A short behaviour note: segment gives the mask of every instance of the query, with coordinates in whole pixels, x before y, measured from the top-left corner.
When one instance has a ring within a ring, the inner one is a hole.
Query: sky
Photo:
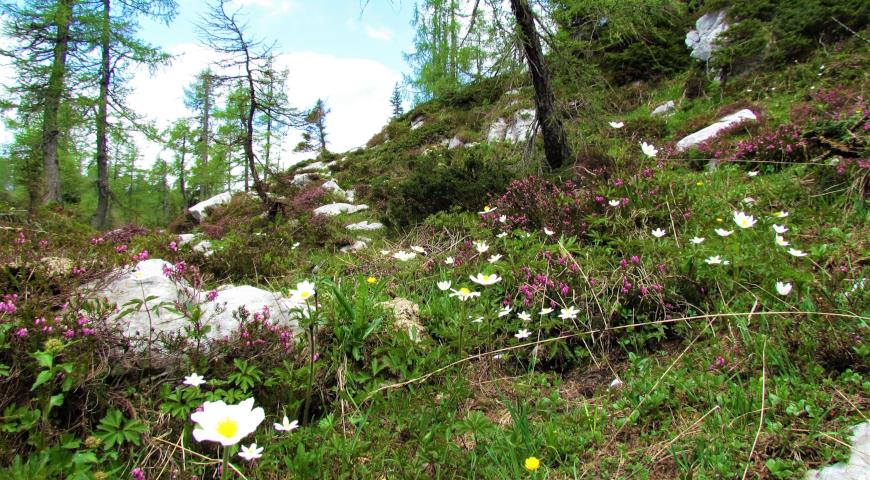
[[[402,53],[412,51],[414,31],[410,24],[414,5],[412,0],[371,0],[364,9],[360,0],[233,0],[230,7],[239,8],[251,34],[266,42],[276,42],[277,65],[289,68],[288,94],[291,105],[301,110],[309,108],[321,97],[332,111],[327,117],[327,131],[330,151],[341,152],[363,145],[386,124],[391,114],[390,97],[394,86],[408,69]],[[196,25],[210,3],[206,0],[179,0],[178,16],[168,25],[145,19],[141,21],[140,38],[167,51],[175,57],[171,64],[151,72],[144,68],[139,69],[132,80],[128,104],[137,112],[156,122],[162,129],[178,118],[192,115],[183,105],[183,89],[191,84],[196,74],[219,57],[200,44]],[[141,153],[139,166],[146,169],[158,158],[169,160],[172,154],[138,134],[136,140]],[[291,152],[301,138],[301,132],[291,131],[279,150],[284,168],[311,155]]]

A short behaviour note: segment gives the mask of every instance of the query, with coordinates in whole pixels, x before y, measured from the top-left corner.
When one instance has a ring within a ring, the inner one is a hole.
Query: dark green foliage
[[[382,185],[376,188],[373,193],[375,199],[385,201],[388,220],[395,225],[404,226],[423,221],[429,215],[456,207],[471,210],[478,210],[486,200],[483,192],[502,191],[510,180],[510,174],[500,165],[492,160],[488,146],[466,149],[446,150],[415,158],[411,175],[393,188]]]

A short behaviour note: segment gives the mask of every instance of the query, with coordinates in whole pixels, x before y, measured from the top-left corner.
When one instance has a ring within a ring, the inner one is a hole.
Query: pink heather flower
[[[721,356],[717,356],[709,368],[711,371],[719,369],[725,366],[726,362],[724,358]]]
[[[616,187],[620,187],[624,185],[624,180],[620,178],[619,178],[614,181],[614,186]]]
[[[131,472],[131,476],[133,480],[145,480],[146,478],[141,468],[134,468]]]
[[[638,265],[640,262],[640,260],[638,256],[634,255],[631,258],[631,263],[635,265]]]
[[[63,336],[66,338],[70,339],[74,337],[75,336],[75,332],[73,331],[74,330],[68,329],[64,331]]]
[[[24,338],[26,337],[28,333],[28,329],[26,328],[21,328],[15,332],[15,335],[20,338]]]
[[[218,291],[213,289],[207,293],[207,297],[206,297],[209,302],[214,301],[218,296]]]
[[[122,253],[126,252],[128,248],[127,245],[120,245],[115,247],[115,249],[117,253]]]
[[[93,245],[97,245],[101,244],[105,242],[105,238],[103,237],[95,237],[91,239],[92,246]]]
[[[19,232],[19,233],[15,241],[16,244],[24,244],[28,241],[27,240],[23,232]]]
[[[147,250],[143,250],[137,254],[133,257],[134,260],[143,261],[148,259],[150,255],[148,251]]]
[[[40,240],[39,242],[39,246],[41,249],[45,249],[48,245],[49,242],[46,240]]]
[[[168,246],[169,249],[174,252],[177,252],[178,248],[177,243],[178,242],[172,241]]]

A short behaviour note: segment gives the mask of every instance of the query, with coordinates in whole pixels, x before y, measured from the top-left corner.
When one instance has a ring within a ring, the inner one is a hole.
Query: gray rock
[[[196,236],[196,234],[182,234],[178,235],[178,240],[177,245],[183,245],[192,242]]]
[[[341,248],[339,252],[346,253],[353,252],[365,249],[368,246],[366,242],[361,240],[359,240],[350,245]]]
[[[355,205],[346,203],[334,203],[319,207],[313,210],[315,215],[321,215],[334,216],[342,214],[350,214],[365,210],[369,208],[368,206],[363,204],[359,205]]]
[[[455,136],[449,141],[448,145],[448,149],[453,149],[458,148],[464,146],[464,142],[456,136]]]
[[[347,225],[346,228],[351,231],[371,231],[378,230],[384,228],[383,224],[378,222],[374,222],[370,223],[366,220],[358,223]]]
[[[345,193],[346,197],[350,203],[355,201],[355,190],[351,189],[347,189]]]
[[[535,122],[535,109],[524,109],[516,112],[514,116],[511,120],[510,124],[503,118],[497,119],[490,127],[487,137],[487,143],[502,142],[515,143],[527,141],[533,134]]]
[[[310,173],[305,173],[301,174],[295,174],[291,182],[291,183],[295,185],[300,186],[304,185],[313,181],[315,175]]]
[[[299,170],[304,173],[306,172],[321,171],[329,170],[329,166],[323,162],[319,161],[306,165]]]
[[[321,188],[337,194],[341,195],[345,197],[347,196],[345,191],[333,180],[330,180],[321,185]]]
[[[722,33],[728,29],[728,24],[725,22],[726,18],[726,10],[719,10],[721,11],[708,13],[699,18],[696,22],[695,29],[688,32],[685,39],[686,46],[691,49],[691,55],[692,57],[705,62],[709,61],[717,48],[716,41]]]
[[[198,253],[202,253],[206,257],[213,255],[214,251],[213,251],[211,242],[208,240],[203,240],[198,243],[193,247],[193,251]]]
[[[819,470],[811,470],[806,473],[805,480],[865,480],[870,478],[870,422],[865,422],[854,427],[852,439],[853,444],[851,454],[848,462],[844,464],[838,464],[826,467]]]
[[[700,144],[714,137],[724,130],[746,122],[753,122],[757,121],[757,116],[750,109],[744,109],[721,118],[713,124],[687,136],[680,140],[676,145],[676,152],[684,151]]]
[[[505,135],[507,128],[507,123],[504,118],[499,118],[491,125],[487,137],[487,142],[492,143],[504,141]]]
[[[411,129],[411,130],[415,130],[419,128],[424,125],[425,121],[425,117],[420,116],[412,120]]]
[[[655,116],[666,115],[672,113],[676,106],[674,101],[671,100],[667,102],[658,106],[652,111],[652,115]]]
[[[201,202],[189,208],[190,212],[195,219],[200,222],[207,217],[206,209],[212,207],[229,203],[233,196],[233,192],[224,192]]]

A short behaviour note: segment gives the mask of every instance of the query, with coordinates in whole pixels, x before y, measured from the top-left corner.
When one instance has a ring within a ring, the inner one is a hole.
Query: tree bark
[[[59,0],[55,20],[56,36],[53,48],[53,59],[47,89],[44,100],[42,141],[41,142],[43,158],[43,188],[42,203],[61,202],[59,161],[58,156],[58,141],[60,133],[58,122],[59,111],[64,89],[66,72],[66,64],[70,39],[70,27],[72,20],[72,6],[75,0]]]
[[[207,167],[209,160],[210,136],[210,115],[211,103],[210,101],[212,85],[212,78],[210,72],[203,76],[203,89],[204,93],[202,127],[202,166]],[[208,198],[210,191],[208,181],[203,187],[203,194],[204,198]],[[205,171],[208,172],[206,167]]]
[[[110,58],[110,28],[110,8],[111,0],[102,0],[103,6],[103,22],[101,36],[101,59],[99,89],[98,109],[96,121],[97,153],[96,152],[98,202],[93,221],[94,229],[106,229],[109,205],[108,160],[108,94],[111,81]]]
[[[265,188],[258,175],[256,164],[256,158],[253,145],[254,139],[254,119],[257,109],[257,98],[253,72],[251,68],[250,55],[246,45],[244,48],[246,77],[249,99],[248,111],[245,120],[245,127],[244,150],[254,189],[263,205],[264,211],[272,213],[272,203],[265,190]]]
[[[555,107],[555,96],[550,83],[550,74],[542,50],[539,37],[535,25],[535,17],[529,6],[527,0],[511,0],[511,7],[518,25],[520,38],[529,67],[535,93],[536,115],[542,131],[546,159],[549,166],[554,169],[558,168],[570,161],[571,153],[561,119]]]
[[[185,207],[187,206],[187,198],[185,178],[185,162],[187,143],[187,137],[188,135],[187,128],[182,138],[182,143],[180,163],[179,170],[179,183],[180,193],[182,198],[182,202]]]

